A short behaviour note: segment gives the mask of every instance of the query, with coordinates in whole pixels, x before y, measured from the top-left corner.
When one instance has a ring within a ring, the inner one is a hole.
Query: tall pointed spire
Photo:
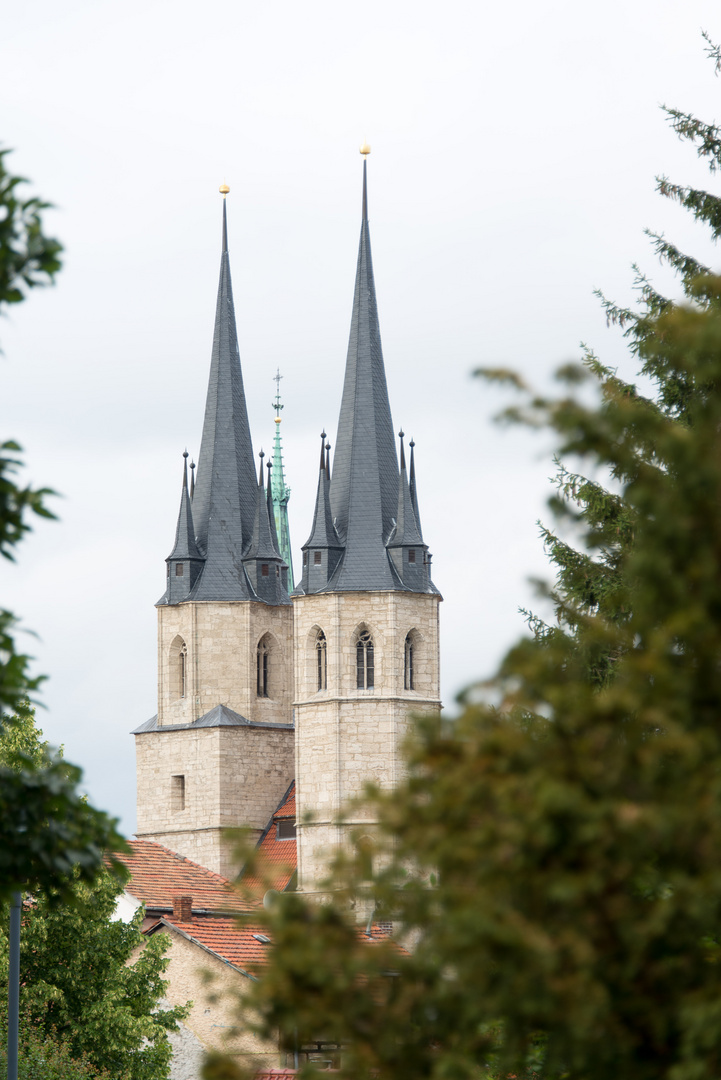
[[[292,591],[294,584],[288,514],[287,508],[290,496],[290,489],[285,482],[280,429],[281,425],[281,418],[280,414],[284,407],[280,399],[280,381],[283,377],[278,369],[274,379],[277,387],[275,399],[272,406],[275,411],[275,431],[273,449],[271,479],[268,492],[272,492],[272,508],[279,551],[288,569],[288,588]]]
[[[254,598],[244,574],[241,559],[252,538],[256,503],[255,470],[237,338],[228,249],[226,201],[227,185],[223,185],[222,249],[210,373],[201,445],[193,503],[197,542],[206,557],[205,569],[192,598],[196,600],[237,600]]]
[[[397,588],[399,584],[388,559],[385,544],[392,531],[396,512],[399,476],[383,359],[372,262],[367,207],[367,155],[371,149],[364,145],[362,218],[350,334],[343,393],[336,441],[330,500],[338,534],[346,549],[343,561],[331,584],[331,588],[343,590],[381,590]]]

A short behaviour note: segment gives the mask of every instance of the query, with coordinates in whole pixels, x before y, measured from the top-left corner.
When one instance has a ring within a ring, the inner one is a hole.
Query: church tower
[[[343,829],[335,823],[342,806],[359,794],[368,780],[390,789],[401,779],[400,746],[409,728],[410,711],[440,709],[438,618],[440,595],[431,580],[429,550],[422,537],[417,495],[413,441],[408,472],[403,435],[400,431],[400,468],[397,456],[381,346],[367,212],[367,149],[364,145],[362,218],[350,336],[332,474],[330,470],[330,446],[322,432],[316,505],[310,538],[303,546],[302,578],[294,593],[295,686],[298,888],[308,894],[317,890],[331,851],[343,842]],[[361,823],[372,835],[374,822]]]
[[[167,561],[167,589],[158,603],[158,714],[136,730],[138,838],[156,841],[226,877],[235,869],[222,837],[223,829],[243,824],[261,833],[294,775],[292,704],[292,607],[288,593],[288,566],[280,554],[273,512],[270,471],[266,485],[262,452],[256,474],[238,346],[229,262],[224,185],[221,263],[209,381],[197,475],[189,490],[186,452],[175,543]]]

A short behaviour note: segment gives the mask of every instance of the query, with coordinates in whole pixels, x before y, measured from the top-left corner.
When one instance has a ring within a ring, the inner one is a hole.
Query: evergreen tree
[[[109,1080],[167,1080],[171,1051],[167,1035],[188,1012],[183,1008],[161,1008],[167,939],[159,934],[147,941],[139,931],[143,909],[127,924],[113,917],[123,886],[116,876],[103,869],[92,884],[83,883],[76,870],[61,895],[58,890],[38,889],[25,898],[21,941],[21,1009],[24,1019],[26,1056],[36,1053],[38,1036],[48,1040],[59,1067],[68,1058],[81,1076],[107,1073]],[[0,734],[0,765],[11,767],[29,763],[42,769],[50,751],[27,708]],[[4,905],[0,925],[0,985],[7,986],[9,909]],[[73,903],[61,902],[70,891]]]
[[[532,613],[526,612],[530,626],[541,641],[560,635],[570,636],[580,649],[579,624],[591,613],[599,613],[615,624],[627,621],[633,601],[633,585],[624,578],[625,555],[635,535],[634,511],[618,490],[632,481],[642,461],[635,457],[612,468],[610,477],[615,491],[597,480],[569,470],[557,458],[556,495],[549,504],[561,526],[560,532],[540,524],[542,538],[557,575],[550,594],[557,622],[551,625]],[[611,398],[620,393],[637,400],[641,406],[688,425],[692,395],[709,392],[709,387],[697,387],[681,373],[670,369],[665,359],[645,348],[655,333],[655,319],[673,309],[675,300],[658,292],[649,278],[634,264],[635,286],[640,297],[637,309],[621,307],[599,293],[609,324],[620,327],[634,356],[639,360],[639,374],[652,385],[653,395],[642,394],[636,384],[623,381],[589,349],[584,349],[585,374],[596,382],[603,397]],[[675,273],[683,299],[704,307],[716,303],[715,298],[694,296],[694,281],[711,272],[703,262],[683,252],[663,235],[646,229],[660,262]],[[714,243],[721,233],[721,198],[711,192],[674,183],[664,176],[657,178],[657,192],[688,210],[695,220],[707,225]],[[712,177],[721,167],[721,126],[706,123],[690,114],[664,107],[674,132],[695,147],[698,156],[706,160]],[[593,685],[603,685],[612,676],[619,658],[615,644],[585,657]],[[587,542],[584,550],[563,539],[563,525],[580,526]],[[536,423],[538,418],[525,410],[510,409],[505,414],[507,419]],[[720,73],[719,50],[704,33],[708,52]],[[504,373],[481,371],[483,375],[493,378]],[[582,377],[584,373],[568,371],[563,374]]]

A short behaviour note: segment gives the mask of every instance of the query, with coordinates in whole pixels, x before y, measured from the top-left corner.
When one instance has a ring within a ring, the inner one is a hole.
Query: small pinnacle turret
[[[319,474],[315,509],[311,534],[302,548],[303,554],[303,569],[301,582],[298,588],[297,593],[311,593],[320,591],[325,588],[333,574],[343,554],[343,547],[338,537],[333,521],[330,503],[329,447],[326,443],[326,433],[324,429],[321,434]]]
[[[401,429],[399,433],[400,447],[400,467],[396,527],[388,543],[388,550],[396,570],[404,585],[414,591],[425,592],[433,588],[429,575],[429,567],[427,546],[423,542],[417,523],[411,497],[403,443],[404,433]]]
[[[204,561],[196,543],[190,495],[188,488],[188,453],[186,449],[183,454],[184,462],[180,507],[173,550],[166,560],[167,568],[167,583],[166,592],[160,603],[177,603],[186,598],[195,584],[202,569]]]
[[[259,454],[260,462],[253,529],[251,543],[243,559],[243,565],[256,596],[267,603],[276,605],[290,602],[287,589],[287,567],[277,549],[274,535],[275,531],[271,524],[264,482],[264,453],[262,449]]]
[[[409,490],[417,527],[420,535],[422,536],[422,530],[419,513],[418,506],[416,482],[415,469],[415,460],[414,455],[415,441],[411,439],[409,445],[411,453],[410,458]]]

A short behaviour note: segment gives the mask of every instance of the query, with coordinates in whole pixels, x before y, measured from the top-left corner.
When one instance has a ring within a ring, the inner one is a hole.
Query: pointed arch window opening
[[[178,670],[179,682],[179,698],[185,698],[186,694],[187,672],[187,648],[184,643],[179,652],[179,666]]]
[[[415,690],[414,679],[414,644],[412,635],[409,633],[406,637],[405,641],[404,656],[404,686],[405,690]]]
[[[359,634],[356,645],[356,661],[357,689],[374,689],[374,647],[372,637],[368,631],[364,630]]]
[[[327,642],[326,637],[323,631],[319,629],[316,639],[315,647],[316,649],[316,675],[317,691],[327,690]]]
[[[270,669],[269,658],[269,649],[267,643],[262,639],[259,643],[257,650],[257,697],[269,697],[269,679]]]

